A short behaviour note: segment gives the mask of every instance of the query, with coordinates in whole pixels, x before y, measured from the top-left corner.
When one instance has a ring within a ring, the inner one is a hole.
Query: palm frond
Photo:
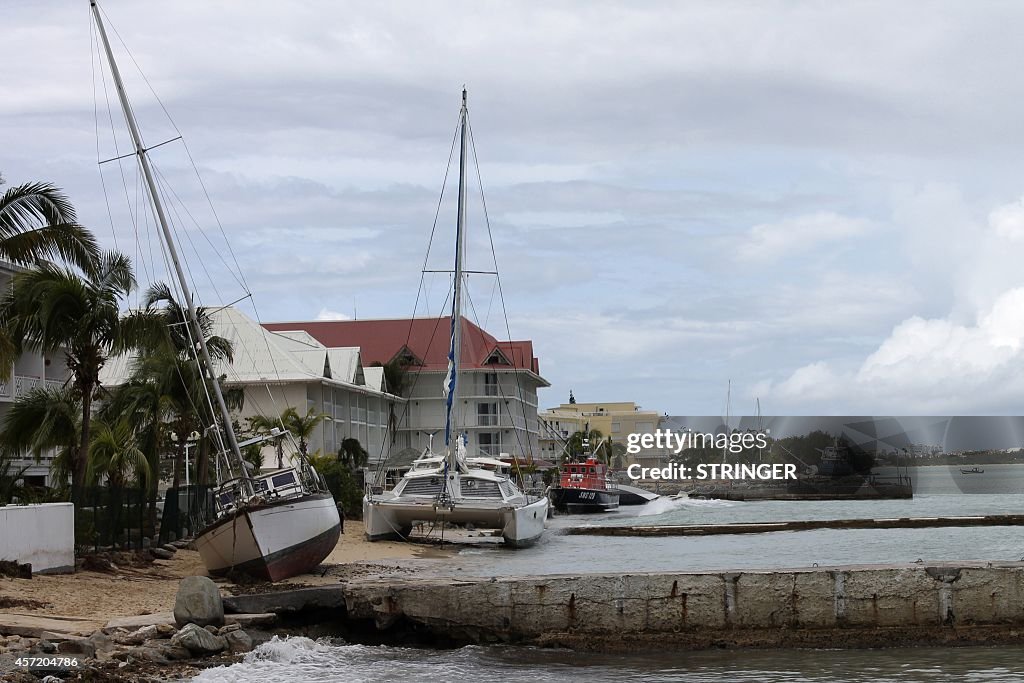
[[[69,388],[41,388],[31,390],[13,403],[0,426],[0,451],[13,455],[29,452],[37,458],[49,449],[67,447],[76,448],[80,440],[80,425],[81,417],[80,404]]]
[[[89,268],[96,260],[99,254],[99,247],[93,235],[78,223],[73,206],[64,193],[50,183],[36,182],[10,187],[0,198],[0,254],[16,263],[32,263],[57,256],[84,269]]]

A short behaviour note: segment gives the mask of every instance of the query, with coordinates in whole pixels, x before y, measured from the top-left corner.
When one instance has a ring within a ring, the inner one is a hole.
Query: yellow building
[[[657,411],[645,410],[631,402],[580,403],[570,402],[539,413],[541,424],[540,446],[543,458],[555,462],[561,462],[565,443],[576,431],[597,430],[604,436],[610,436],[613,442],[625,444],[629,433],[653,433],[658,427],[660,415]]]

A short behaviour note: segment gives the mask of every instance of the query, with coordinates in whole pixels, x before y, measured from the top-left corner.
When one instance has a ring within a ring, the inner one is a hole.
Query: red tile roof
[[[271,331],[286,331],[303,330],[327,347],[359,347],[363,364],[367,366],[375,362],[385,364],[396,358],[405,346],[422,364],[418,369],[429,370],[447,370],[447,355],[450,344],[451,317],[445,316],[440,318],[328,321],[265,323],[264,327]],[[515,368],[530,370],[539,376],[539,365],[530,340],[502,342],[463,317],[461,367],[474,369],[493,368],[497,370],[511,366],[504,364],[487,363],[497,349]]]

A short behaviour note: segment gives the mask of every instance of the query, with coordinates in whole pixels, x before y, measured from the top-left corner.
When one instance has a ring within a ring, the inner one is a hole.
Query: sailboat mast
[[[451,417],[457,417],[458,405],[458,378],[461,355],[462,329],[462,299],[465,240],[466,192],[467,134],[467,91],[463,89],[460,116],[460,156],[458,201],[456,235],[456,250],[454,272],[454,284],[452,318],[452,375],[449,402],[449,418],[455,426],[455,443],[448,443],[449,451],[449,467],[454,470],[457,466],[456,460],[458,433],[458,425]],[[449,441],[451,435],[445,434]]]
[[[181,292],[187,306],[189,324],[198,343],[204,375],[213,391],[223,422],[229,448],[237,459],[244,479],[249,480],[248,473],[242,463],[241,453],[231,423],[231,419],[219,384],[213,370],[213,366],[205,338],[198,322],[198,314],[191,294],[156,186],[147,150],[143,145],[135,117],[130,106],[118,67],[113,55],[96,0],[90,0],[91,9],[107,59],[118,96],[133,142],[157,219],[174,268]]]
[[[725,421],[726,440],[726,444],[723,449],[722,458],[722,463],[726,464],[729,450],[729,441],[731,440],[730,419],[731,386],[731,380],[729,378],[727,388],[727,397]]]

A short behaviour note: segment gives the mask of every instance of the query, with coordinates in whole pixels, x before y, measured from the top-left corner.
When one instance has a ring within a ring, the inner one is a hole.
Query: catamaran
[[[369,487],[363,501],[363,516],[367,539],[407,538],[416,522],[466,524],[480,528],[499,529],[506,545],[523,548],[536,542],[543,534],[548,513],[549,500],[547,495],[527,495],[514,481],[508,465],[499,460],[468,456],[467,439],[456,426],[463,327],[462,318],[465,240],[467,137],[467,91],[463,90],[459,124],[460,146],[460,166],[453,292],[448,372],[441,391],[446,398],[445,452],[436,454],[429,445],[393,490],[376,493],[374,487]],[[383,466],[377,476],[383,478]]]
[[[112,52],[96,0],[90,0],[92,13],[116,89],[153,210],[183,299],[187,307],[189,331],[197,346],[196,360],[215,401],[221,424],[214,432],[219,435],[222,446],[218,455],[226,463],[214,497],[214,516],[196,536],[195,544],[209,573],[215,575],[240,572],[276,581],[308,571],[318,565],[336,545],[340,534],[340,516],[332,496],[321,477],[301,454],[295,454],[297,465],[257,476],[250,472],[245,463],[198,318],[197,311],[157,187],[147,149],[143,146],[137,123],[125,91],[120,72]]]

